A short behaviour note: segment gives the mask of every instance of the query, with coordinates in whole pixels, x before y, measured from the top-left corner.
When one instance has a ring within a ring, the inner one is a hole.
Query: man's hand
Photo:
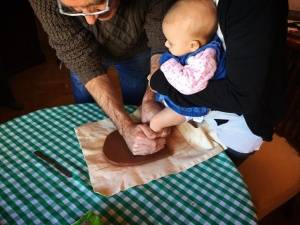
[[[129,148],[134,155],[146,155],[154,153],[160,150],[164,147],[166,143],[166,139],[158,136],[155,132],[152,131],[148,125],[144,124],[131,124],[133,125],[127,127],[123,132],[123,136]]]
[[[163,109],[163,106],[158,103],[153,101],[154,100],[149,100],[147,101],[143,101],[141,106],[140,109],[141,115],[141,119],[142,123],[149,123],[153,116],[155,115]]]
[[[159,103],[152,101],[148,100],[150,101],[145,101],[143,102],[140,110],[141,112],[141,120],[144,124],[145,123],[149,124],[152,118],[159,112],[163,109],[163,105],[162,107]],[[171,128],[168,127],[161,130],[161,132],[155,134],[159,137],[165,138],[166,137],[171,133]]]

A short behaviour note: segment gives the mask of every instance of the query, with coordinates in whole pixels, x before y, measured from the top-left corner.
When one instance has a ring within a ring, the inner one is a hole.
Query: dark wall
[[[5,2],[5,8],[3,8],[0,23],[0,27],[1,31],[0,40],[1,67],[1,73],[5,70],[8,74],[12,74],[20,71],[42,62],[45,60],[44,56],[40,48],[34,14],[27,0],[10,0]]]

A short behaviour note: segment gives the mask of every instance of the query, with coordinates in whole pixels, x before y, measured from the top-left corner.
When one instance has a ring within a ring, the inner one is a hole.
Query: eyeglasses
[[[61,14],[69,16],[91,16],[100,15],[105,13],[109,11],[110,9],[109,5],[110,1],[111,0],[105,0],[105,9],[101,10],[98,10],[94,12],[84,13],[78,12],[75,10],[71,8],[67,7],[62,4],[61,4],[60,0],[57,0],[57,2],[60,15]]]

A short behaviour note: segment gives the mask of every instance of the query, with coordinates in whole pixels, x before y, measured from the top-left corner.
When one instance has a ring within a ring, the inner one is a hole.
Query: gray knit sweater
[[[166,11],[173,1],[171,0],[121,0],[120,5],[116,14],[111,20],[103,22],[97,21],[95,25],[91,26],[86,23],[83,17],[71,17],[59,14],[56,0],[29,0],[36,14],[48,36],[50,45],[54,48],[59,59],[71,70],[77,73],[84,84],[96,76],[106,72],[101,64],[101,59],[107,57],[117,60],[125,59],[145,50],[150,47],[153,54],[165,51],[164,42],[165,39],[162,32],[161,25],[162,19]]]

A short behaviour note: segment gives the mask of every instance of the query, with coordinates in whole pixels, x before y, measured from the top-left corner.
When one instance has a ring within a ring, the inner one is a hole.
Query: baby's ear
[[[191,51],[196,51],[199,47],[200,49],[201,45],[200,41],[196,40],[194,40],[190,42],[190,47]]]

